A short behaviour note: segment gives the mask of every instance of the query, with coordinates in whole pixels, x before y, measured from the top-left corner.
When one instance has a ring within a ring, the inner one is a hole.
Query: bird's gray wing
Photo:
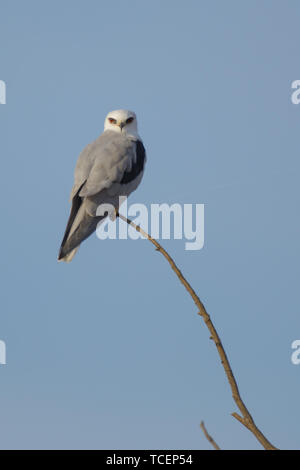
[[[128,184],[135,180],[137,178],[143,173],[146,160],[146,152],[142,141],[141,140],[137,140],[136,142],[135,140],[135,157],[131,165],[130,164],[130,168],[126,168],[125,172],[124,173],[120,182],[123,185]]]
[[[72,199],[72,204],[70,213],[69,217],[65,231],[61,245],[61,249],[64,246],[67,239],[69,235],[76,216],[78,213],[82,203],[82,198],[80,198],[79,194],[78,194],[81,188],[81,185],[77,190]]]
[[[111,131],[103,134],[106,138],[100,148],[95,148],[95,158],[93,159],[89,174],[79,193],[80,197],[90,197],[95,195],[106,189],[110,188],[116,183],[120,183],[125,172],[126,171],[131,171],[135,155],[135,142],[125,138]],[[84,172],[80,171],[81,176],[78,179],[78,188],[80,185],[80,181],[82,181],[82,175]]]
[[[73,224],[75,219],[78,214],[81,207],[83,201],[79,194],[80,191],[87,179],[91,170],[96,155],[95,150],[98,144],[97,140],[87,145],[80,154],[77,161],[74,176],[74,184],[72,188],[70,196],[70,200],[72,204],[70,213],[69,217],[63,238],[60,249],[59,258],[60,260],[62,252],[62,248],[64,247],[72,229]]]
[[[106,131],[94,142],[88,146],[84,150],[80,155],[75,168],[75,180],[71,195],[72,195],[72,206],[70,215],[58,258],[62,259],[75,248],[95,230],[98,224],[104,217],[96,217],[96,210],[99,204],[104,202],[108,202],[114,205],[115,197],[120,189],[120,184],[126,172],[131,172],[133,168],[133,164],[136,154],[136,143],[119,135],[114,132]]]
[[[96,154],[95,149],[97,145],[97,141],[94,141],[86,146],[81,153],[78,158],[75,169],[74,176],[74,184],[71,191],[70,198],[70,202],[74,198],[78,191],[86,181],[93,165]]]

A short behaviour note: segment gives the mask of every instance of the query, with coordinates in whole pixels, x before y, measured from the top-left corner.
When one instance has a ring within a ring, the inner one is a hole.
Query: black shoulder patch
[[[144,146],[142,142],[138,140],[136,142],[136,161],[132,166],[132,168],[130,172],[125,171],[121,181],[119,182],[122,184],[126,184],[131,182],[132,181],[143,171],[145,162],[146,154]]]

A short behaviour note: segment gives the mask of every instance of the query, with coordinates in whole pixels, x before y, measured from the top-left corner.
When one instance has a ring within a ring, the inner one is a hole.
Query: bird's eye
[[[126,121],[126,124],[131,124],[129,123],[133,122],[134,118],[133,117],[129,117]]]
[[[109,122],[112,124],[116,124],[117,120],[116,122],[116,119],[112,118],[108,118]]]

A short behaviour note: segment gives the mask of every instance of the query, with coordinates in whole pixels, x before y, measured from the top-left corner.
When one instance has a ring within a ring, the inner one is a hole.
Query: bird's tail
[[[95,231],[99,222],[107,216],[92,216],[87,213],[84,206],[82,205],[75,219],[68,235],[64,239],[61,246],[58,258],[58,261],[62,261],[69,262],[73,259],[79,247],[79,245]]]
[[[79,248],[79,245],[78,247],[74,249],[65,256],[61,258],[57,261],[61,262],[60,261],[68,262],[72,261],[73,258],[77,252]]]

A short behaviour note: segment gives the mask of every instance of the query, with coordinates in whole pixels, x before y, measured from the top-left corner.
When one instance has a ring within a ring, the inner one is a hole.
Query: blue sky
[[[260,428],[276,447],[300,449],[299,424],[300,366],[291,364],[291,342],[300,338],[299,303],[299,139],[300,107],[291,103],[291,83],[299,78],[299,1],[155,1],[7,1],[1,0],[0,77],[7,85],[7,105],[0,105],[0,121],[2,246],[0,339],[7,343],[7,364],[0,366],[0,448],[210,449],[198,426],[202,418],[221,448],[261,448],[252,435],[229,415],[236,409],[214,346],[193,304],[163,258],[144,240],[99,240],[95,235],[85,242],[71,264],[57,263],[56,258],[68,215],[74,165],[82,148],[102,132],[105,114],[115,108],[132,108],[138,115],[139,129],[149,155],[143,183],[130,199],[130,203],[205,203],[205,245],[201,251],[185,251],[183,241],[165,240],[163,244],[177,262],[205,304],[223,340],[244,399]]]

